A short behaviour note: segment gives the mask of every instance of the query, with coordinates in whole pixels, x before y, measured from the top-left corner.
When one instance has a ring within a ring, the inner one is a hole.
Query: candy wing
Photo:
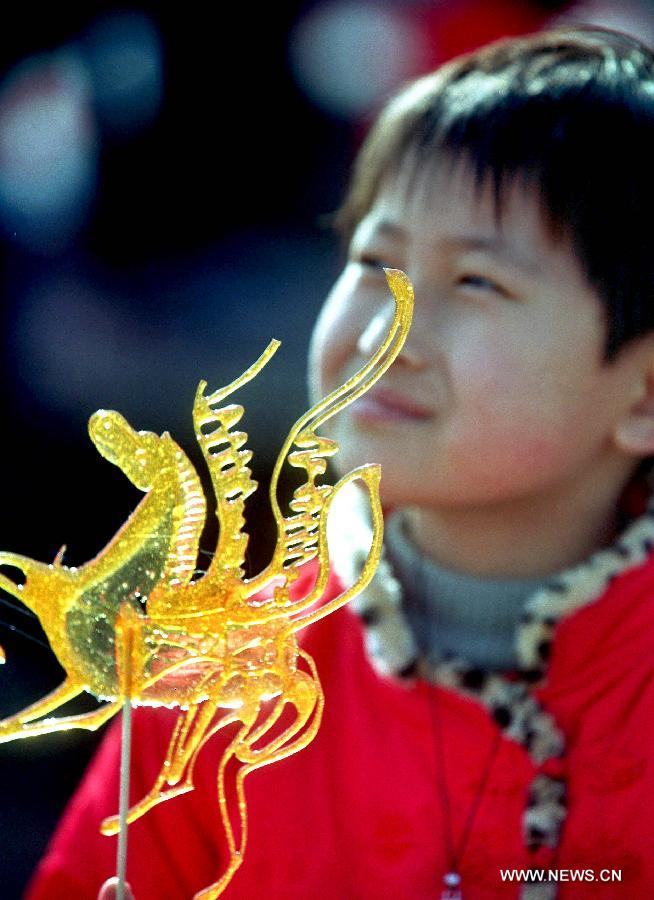
[[[248,437],[245,432],[232,430],[243,416],[243,407],[237,404],[221,405],[228,396],[255,377],[267,363],[280,345],[278,341],[271,341],[261,357],[237,379],[207,396],[205,392],[207,385],[205,381],[200,382],[196,394],[193,411],[195,434],[208,468],[216,500],[216,513],[220,529],[217,549],[203,581],[213,583],[242,578],[248,536],[244,531],[244,509],[246,499],[256,490],[257,482],[253,480],[248,464],[252,457],[251,451],[243,449]]]

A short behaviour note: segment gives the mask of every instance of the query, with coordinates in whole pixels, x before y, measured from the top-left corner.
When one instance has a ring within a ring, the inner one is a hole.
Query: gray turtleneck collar
[[[517,659],[514,644],[515,631],[527,598],[545,584],[546,579],[486,579],[444,569],[423,554],[408,537],[401,512],[388,517],[385,526],[385,543],[388,559],[404,591],[404,608],[421,655],[428,657],[436,654],[442,657],[457,656],[485,670],[509,671],[517,667]]]

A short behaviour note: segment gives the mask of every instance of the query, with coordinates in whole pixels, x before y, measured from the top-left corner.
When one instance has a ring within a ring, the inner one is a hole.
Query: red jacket
[[[439,784],[430,694],[437,696],[441,719],[451,826],[457,846],[478,793],[479,782],[498,728],[482,706],[453,691],[379,677],[364,653],[361,622],[346,608],[311,627],[303,644],[316,660],[326,697],[324,719],[314,743],[295,755],[251,774],[246,782],[250,829],[245,861],[224,894],[226,898],[349,900],[430,900],[440,895],[442,875],[447,871],[445,802]],[[537,865],[559,869],[559,898],[654,898],[654,640],[654,561],[651,557],[613,580],[602,596],[558,623],[546,682],[538,697],[556,719],[566,738],[565,772],[569,788],[568,815],[559,851],[540,850],[535,861],[523,845],[520,822],[534,766],[522,747],[503,736],[460,861],[465,900],[518,897],[518,884],[502,880],[501,870]],[[225,851],[216,798],[216,771],[222,737],[216,736],[201,753],[196,772],[196,791],[160,805],[129,827],[128,877],[137,900],[184,900],[217,879],[224,868]],[[117,811],[120,728],[112,727],[67,812],[27,895],[30,900],[95,900],[101,882],[115,872],[116,839],[99,835],[100,819]],[[141,709],[134,716],[131,800],[136,801],[150,788],[162,764],[175,711]],[[621,882],[571,880],[604,877],[601,870],[619,870]],[[329,592],[340,589],[334,577]]]

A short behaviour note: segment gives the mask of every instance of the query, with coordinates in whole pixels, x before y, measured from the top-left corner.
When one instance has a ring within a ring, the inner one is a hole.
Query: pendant
[[[440,900],[463,900],[463,896],[460,888],[461,882],[461,876],[456,872],[452,871],[445,874],[443,880],[444,888],[440,896]]]

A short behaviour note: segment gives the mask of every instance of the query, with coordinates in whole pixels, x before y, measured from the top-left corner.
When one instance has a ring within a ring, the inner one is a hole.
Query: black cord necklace
[[[437,784],[443,816],[445,844],[448,870],[444,876],[440,900],[463,900],[462,881],[460,870],[461,864],[476,817],[479,807],[487,786],[492,768],[500,748],[502,737],[498,729],[484,767],[478,788],[473,800],[457,845],[455,846],[453,831],[450,799],[446,780],[444,742],[443,728],[437,694],[432,685],[424,680],[423,685],[432,723]]]

